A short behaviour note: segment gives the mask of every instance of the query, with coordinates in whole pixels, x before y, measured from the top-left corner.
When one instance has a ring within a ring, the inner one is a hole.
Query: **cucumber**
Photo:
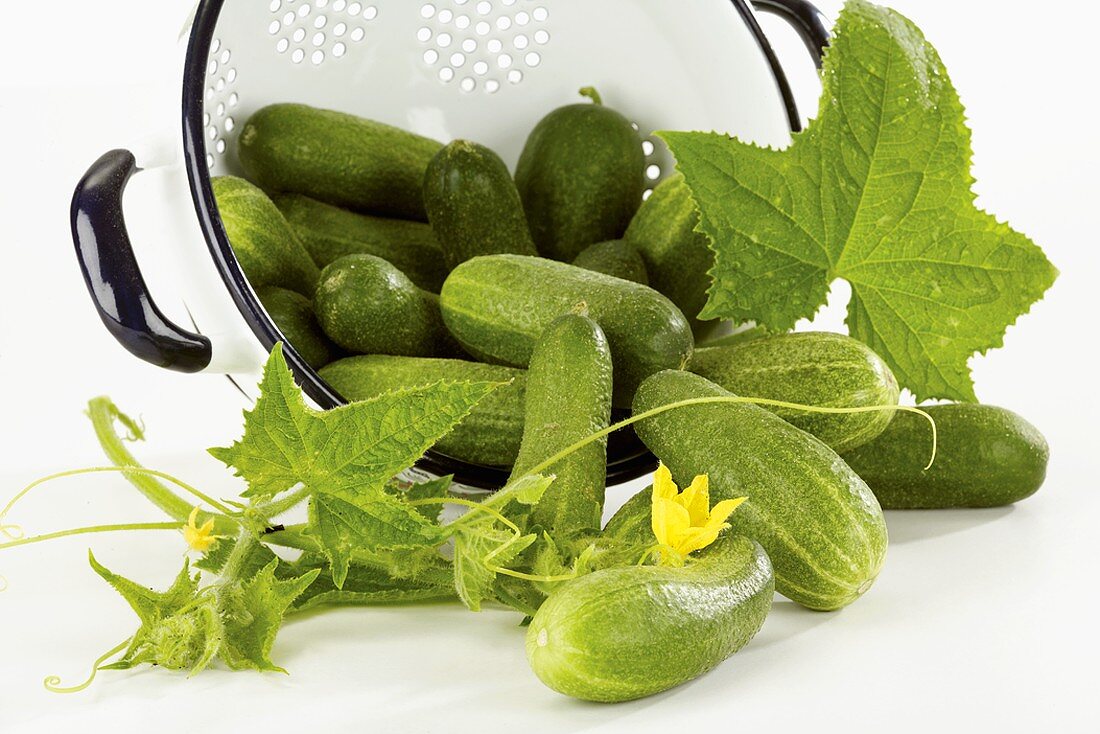
[[[526,635],[527,660],[541,681],[558,692],[583,700],[614,702],[632,700],[667,690],[704,674],[748,643],[761,627],[770,609],[775,585],[769,557],[757,543],[725,533],[685,567],[633,566],[600,570],[571,581],[552,594],[534,616]]]
[[[438,293],[448,271],[443,262],[442,251],[431,227],[425,223],[360,214],[296,194],[283,194],[274,196],[274,201],[289,223],[318,267],[323,268],[338,258],[351,254],[368,254],[383,258],[409,277],[418,287]]]
[[[670,298],[687,316],[698,339],[703,340],[722,323],[717,320],[702,321],[698,318],[708,299],[707,292],[711,284],[710,272],[715,259],[705,235],[695,231],[700,216],[682,174],[676,173],[658,184],[651,195],[641,206],[631,222],[623,238],[640,252],[653,287]]]
[[[430,162],[424,181],[424,203],[431,225],[440,241],[447,266],[451,268],[475,256],[502,253],[537,255],[529,230],[520,197],[507,166],[496,153],[485,147],[465,140],[456,140],[444,147]]]
[[[362,354],[388,354],[423,357],[457,355],[460,351],[443,325],[437,296],[417,288],[407,277],[385,260],[371,255],[350,255],[336,260],[322,271],[314,302],[317,318],[325,334],[334,342],[350,352]]]
[[[240,266],[254,289],[269,285],[288,288],[311,298],[316,288],[320,272],[283,216],[264,192],[247,181],[234,177],[214,177],[211,181],[221,220]]]
[[[612,366],[610,350],[604,332],[592,319],[578,313],[565,315],[552,322],[539,339],[530,359],[525,406],[523,440],[511,479],[518,479],[555,454],[609,425],[611,408]],[[589,444],[550,466],[543,473],[556,475],[555,481],[533,510],[533,522],[558,540],[599,533],[602,522],[607,459],[606,438]]]
[[[594,101],[557,108],[541,120],[530,134],[517,164],[515,179],[535,243],[541,255],[570,263],[587,245],[621,237],[641,203],[645,184],[644,176],[645,158],[638,133],[624,116],[602,105],[597,92],[587,87],[580,92]]]
[[[427,164],[443,145],[439,142],[378,122],[335,111],[320,109],[300,104],[275,104],[260,109],[244,124],[238,142],[238,158],[249,178],[267,191],[300,193],[331,204],[385,216],[426,221],[422,198],[422,185]]]
[[[893,373],[881,358],[861,342],[845,335],[822,332],[803,332],[752,339],[736,345],[696,349],[688,369],[736,394],[823,407],[846,408],[898,404],[899,388]],[[873,439],[885,430],[895,413],[888,410],[851,414],[823,414],[762,405],[792,424],[816,436],[838,452],[848,451]]]
[[[964,507],[992,507],[1006,505],[1025,499],[1037,491],[1044,481],[1049,455],[1047,442],[1037,428],[1015,413],[995,406],[970,404],[948,404],[922,408],[937,422],[938,448],[934,464],[925,471],[932,449],[931,428],[921,416],[900,412],[881,436],[844,456],[849,465],[866,481],[885,509],[930,509]]]
[[[834,610],[851,603],[871,586],[883,565],[887,548],[887,529],[880,506],[868,486],[823,442],[786,422],[774,414],[750,404],[710,404],[676,408],[637,423],[636,430],[643,442],[667,465],[679,485],[684,487],[698,474],[708,474],[712,502],[746,495],[749,500],[728,519],[734,532],[753,538],[765,548],[775,568],[777,590],[792,600],[814,610]],[[732,395],[727,391],[699,376],[687,372],[665,371],[648,378],[639,389],[634,404],[635,414],[685,399]]]
[[[512,466],[518,455],[524,427],[524,400],[527,378],[524,370],[453,359],[439,359],[376,355],[343,358],[320,370],[320,376],[343,397],[353,401],[369,399],[390,391],[411,388],[442,381],[465,382],[506,382],[475,405],[464,419],[435,444],[434,450],[451,457],[472,463],[493,466]]]
[[[536,340],[555,318],[574,309],[578,304],[585,303],[592,318],[603,328],[611,348],[614,365],[614,405],[629,406],[635,390],[645,377],[664,368],[680,368],[691,356],[693,345],[690,329],[682,314],[667,298],[644,286],[550,260],[514,255],[496,255],[473,258],[459,266],[447,277],[441,295],[444,322],[465,350],[480,360],[522,367],[528,365]]]
[[[338,358],[340,354],[339,348],[328,339],[321,330],[309,300],[296,292],[273,286],[264,286],[257,290],[257,294],[265,309],[279,328],[286,340],[310,366],[317,370]]]
[[[631,245],[622,240],[611,240],[590,245],[573,260],[573,265],[589,270],[602,273],[648,286],[648,278],[644,263],[638,251]]]

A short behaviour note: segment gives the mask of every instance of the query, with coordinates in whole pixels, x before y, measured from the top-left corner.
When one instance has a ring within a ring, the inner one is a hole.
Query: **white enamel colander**
[[[113,150],[97,160],[79,184],[72,205],[72,227],[77,253],[92,299],[110,333],[133,355],[171,370],[254,375],[281,336],[244,277],[227,240],[210,187],[210,176],[240,171],[235,152],[237,134],[251,113],[270,103],[297,102],[362,115],[444,141],[462,137],[488,145],[513,166],[529,131],[551,109],[578,101],[578,88],[596,86],[606,103],[634,120],[644,141],[648,180],[655,185],[673,166],[668,154],[650,132],[661,129],[719,130],[762,144],[785,145],[799,121],[786,80],[747,0],[201,0],[191,20],[183,62],[182,137],[140,164],[129,150]],[[154,240],[132,246],[124,219],[123,194],[131,175],[141,169],[158,196],[147,205],[162,207]],[[825,25],[807,0],[760,0],[751,5],[786,17],[816,54],[827,41]],[[455,473],[457,481],[476,486],[497,486],[506,472],[429,453],[421,467],[433,473]],[[651,469],[654,459],[627,437],[609,449],[609,482],[625,481]],[[286,357],[307,395],[323,409],[344,403],[289,346]]]

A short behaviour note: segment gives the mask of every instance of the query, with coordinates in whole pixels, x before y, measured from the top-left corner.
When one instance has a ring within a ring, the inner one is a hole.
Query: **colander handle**
[[[162,367],[188,373],[199,372],[209,365],[212,355],[211,342],[207,337],[182,329],[166,318],[156,305],[141,274],[124,221],[122,198],[131,176],[138,171],[134,155],[128,150],[111,150],[93,164],[77,185],[71,205],[71,224],[76,253],[88,290],[103,323],[121,345],[140,359]]]
[[[819,9],[807,0],[753,0],[752,4],[756,10],[776,15],[788,22],[799,35],[814,59],[816,66],[821,67],[824,50],[829,45],[830,35],[825,17]]]

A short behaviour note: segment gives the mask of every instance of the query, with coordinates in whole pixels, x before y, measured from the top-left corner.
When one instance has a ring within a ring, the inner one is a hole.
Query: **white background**
[[[450,604],[419,609],[345,609],[293,620],[281,633],[273,655],[291,676],[209,671],[193,679],[159,670],[104,674],[87,693],[65,697],[46,693],[40,682],[48,673],[76,683],[96,656],[133,632],[134,620],[125,604],[89,570],[84,557],[90,545],[107,566],[161,588],[179,568],[183,543],[172,533],[86,537],[0,553],[0,570],[10,587],[0,595],[0,732],[87,730],[191,732],[253,729],[405,732],[470,731],[583,732],[773,729],[1096,731],[1098,532],[1100,505],[1094,327],[1098,288],[1096,83],[1094,35],[1100,16],[1091,2],[1038,3],[965,0],[894,0],[938,47],[966,106],[973,130],[980,203],[1041,243],[1063,274],[1050,295],[1008,332],[1004,348],[972,363],[981,399],[1017,410],[1044,430],[1053,448],[1048,482],[1038,495],[1014,508],[973,511],[888,513],[892,544],[886,571],[865,598],[838,614],[811,614],[782,599],[752,645],[698,682],[638,703],[604,707],[570,701],[544,689],[527,668],[517,616],[500,610],[471,615]],[[238,488],[201,449],[233,439],[244,403],[222,378],[177,376],[137,362],[111,341],[90,307],[70,247],[67,210],[73,183],[102,151],[144,139],[158,115],[142,109],[157,94],[177,95],[171,52],[191,4],[186,0],[29,3],[0,0],[0,248],[0,385],[0,495],[6,497],[42,473],[103,462],[81,412],[86,399],[106,392],[150,426],[140,457],[226,496]],[[159,519],[122,481],[90,477],[45,487],[11,517],[32,533],[101,522]],[[797,42],[775,22],[765,21],[808,109],[816,96],[815,77]],[[821,7],[835,17],[840,3],[822,0]],[[609,494],[618,503],[629,491],[619,487]],[[835,308],[821,323],[838,324]]]

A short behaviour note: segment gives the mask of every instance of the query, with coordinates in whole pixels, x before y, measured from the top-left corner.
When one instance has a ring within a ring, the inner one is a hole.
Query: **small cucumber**
[[[440,241],[447,266],[451,269],[474,256],[502,253],[536,255],[520,197],[507,166],[496,153],[485,147],[466,140],[456,140],[444,147],[430,162],[424,181],[424,203],[431,225]]]
[[[325,336],[318,323],[309,300],[296,292],[273,286],[263,286],[256,291],[265,309],[279,328],[286,340],[313,369],[318,369],[338,358],[340,354],[340,349]]]
[[[698,339],[703,339],[722,323],[718,320],[702,321],[698,317],[708,299],[707,292],[711,284],[710,272],[715,259],[705,235],[695,231],[700,216],[682,174],[674,174],[656,186],[651,196],[642,204],[625,233],[624,239],[639,251],[645,263],[651,285],[672,300],[689,319]]]
[[[609,425],[612,387],[612,364],[610,350],[604,332],[592,319],[580,314],[567,314],[552,322],[539,339],[532,354],[528,371],[523,440],[511,478],[517,479],[559,452]],[[532,517],[535,523],[558,539],[597,534],[601,528],[607,463],[606,443],[604,439],[589,444],[550,466],[543,473],[556,475],[554,483],[535,507]]]
[[[456,355],[459,350],[443,325],[437,296],[416,287],[406,276],[385,260],[371,255],[350,255],[336,260],[323,270],[314,300],[314,306],[319,323],[327,336],[344,349],[358,354],[388,354],[423,357]]]
[[[300,193],[331,204],[381,215],[422,221],[426,219],[422,198],[422,185],[427,164],[443,145],[439,142],[378,122],[335,111],[320,109],[300,104],[275,104],[260,109],[244,124],[238,142],[238,158],[248,177],[267,191]]]
[[[690,329],[681,312],[666,298],[648,287],[550,260],[514,255],[496,255],[473,258],[459,266],[448,277],[440,294],[444,321],[464,349],[480,360],[526,367],[538,338],[554,319],[584,302],[592,318],[602,327],[610,344],[614,365],[614,405],[629,406],[635,390],[645,377],[664,368],[680,368],[691,356],[693,345]]]
[[[921,416],[901,412],[880,437],[843,456],[849,465],[867,482],[885,509],[930,509],[964,507],[992,507],[1006,505],[1025,499],[1037,491],[1045,479],[1049,453],[1047,442],[1037,428],[1015,413],[995,406],[971,404],[948,404],[922,408],[935,420],[938,433],[938,448],[933,466],[925,469],[932,450],[931,428]]]
[[[434,446],[435,450],[448,456],[473,463],[492,466],[512,466],[518,455],[524,427],[524,398],[527,379],[524,370],[453,359],[439,359],[376,355],[343,358],[320,370],[321,377],[347,400],[367,400],[389,391],[417,387],[441,381],[466,382],[507,382],[481,400],[468,415]]]
[[[636,429],[643,442],[668,466],[679,486],[686,486],[697,474],[707,474],[713,502],[747,495],[748,501],[728,519],[734,532],[750,537],[763,545],[775,566],[777,590],[794,601],[815,610],[835,610],[852,602],[871,587],[884,562],[887,548],[887,530],[882,511],[872,492],[836,453],[819,440],[755,405],[716,403],[675,408],[637,423]],[[635,414],[687,399],[726,396],[733,394],[699,376],[687,372],[665,371],[651,377],[639,388],[634,407]]]
[[[643,198],[645,159],[639,136],[627,118],[603,105],[594,90],[587,88],[580,92],[594,101],[557,108],[541,120],[530,134],[518,162],[515,178],[535,243],[541,255],[570,263],[587,245],[621,237]]]
[[[254,289],[269,285],[288,288],[311,298],[316,288],[320,272],[286,220],[265,193],[247,181],[236,177],[225,176],[212,178],[212,187],[217,202],[220,217],[237,259]]]
[[[540,680],[555,691],[580,699],[602,702],[629,701],[667,690],[704,674],[748,643],[759,631],[771,607],[775,584],[768,556],[756,542],[726,533],[684,567],[632,566],[599,570],[571,581],[552,594],[535,615],[526,634],[527,659]]]
[[[730,346],[696,349],[688,369],[736,394],[822,407],[845,408],[896,405],[899,397],[899,387],[894,375],[882,359],[863,343],[845,335],[822,332],[803,332],[753,339]],[[875,438],[888,426],[895,413],[889,410],[847,414],[823,414],[762,405],[792,424],[816,436],[838,452],[848,451]]]
[[[317,265],[321,269],[340,257],[352,254],[368,254],[383,258],[407,275],[418,287],[438,293],[448,271],[443,262],[441,248],[430,226],[426,223],[361,214],[295,194],[284,194],[273,197],[275,202]]]
[[[644,285],[648,285],[648,278],[644,263],[638,251],[631,245],[622,240],[612,240],[590,245],[575,258],[572,264],[578,267],[635,282]]]

